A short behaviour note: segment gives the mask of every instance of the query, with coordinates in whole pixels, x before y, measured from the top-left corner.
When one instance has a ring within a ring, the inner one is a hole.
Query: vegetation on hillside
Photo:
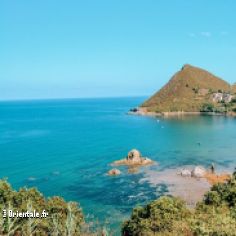
[[[143,207],[139,207],[134,209],[130,218],[130,219],[123,223],[122,232],[122,236],[156,236],[160,235],[164,236],[167,235],[171,236],[180,235],[193,236],[198,235],[231,236],[236,235],[236,171],[230,180],[225,183],[214,185],[211,189],[205,196],[202,202],[199,203],[196,208],[191,210],[187,208],[184,202],[177,198],[171,197],[163,197],[155,201],[154,201]]]
[[[236,100],[234,97],[231,102],[225,103],[226,102],[210,103],[203,103],[200,109],[200,112],[211,112],[220,113],[235,112],[236,108]]]
[[[236,86],[232,86],[223,80],[204,70],[190,65],[185,65],[180,71],[176,73],[166,85],[159,91],[141,105],[141,106],[152,112],[176,112],[180,111],[189,112],[194,112],[205,111],[206,106],[204,105],[207,104],[214,107],[209,111],[226,112],[231,111],[236,107],[225,107],[225,104],[218,103],[213,101],[213,97],[215,93],[219,93],[232,94],[236,93]]]

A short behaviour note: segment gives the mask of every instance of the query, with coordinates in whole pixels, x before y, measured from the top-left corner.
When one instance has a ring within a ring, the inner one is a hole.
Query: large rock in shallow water
[[[134,149],[128,153],[128,154],[125,159],[123,159],[113,162],[114,165],[120,165],[137,166],[148,165],[153,164],[153,161],[150,159],[146,157],[142,157],[141,153],[138,150]]]
[[[142,160],[141,154],[138,150],[134,149],[132,150],[128,153],[128,154],[126,158],[127,161],[133,163],[133,164],[138,163],[140,163]]]
[[[197,178],[201,178],[205,177],[206,173],[206,172],[205,168],[200,166],[196,166],[193,170],[192,169],[191,176]]]

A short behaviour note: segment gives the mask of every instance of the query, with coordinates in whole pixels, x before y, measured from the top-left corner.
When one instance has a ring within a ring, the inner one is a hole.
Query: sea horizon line
[[[61,97],[43,98],[14,98],[4,99],[0,99],[0,102],[9,102],[32,101],[43,101],[60,100],[86,100],[101,99],[117,99],[134,98],[145,98],[151,95],[129,95],[125,96],[110,96],[86,97]]]

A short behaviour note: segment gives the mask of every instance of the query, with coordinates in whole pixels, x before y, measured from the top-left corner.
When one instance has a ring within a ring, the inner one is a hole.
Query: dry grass
[[[223,174],[219,175],[210,173],[207,173],[205,176],[205,177],[209,183],[213,185],[219,183],[224,183],[228,180],[230,179],[230,175],[228,174]]]
[[[233,85],[232,85],[231,89],[232,93],[236,94],[236,83]]]

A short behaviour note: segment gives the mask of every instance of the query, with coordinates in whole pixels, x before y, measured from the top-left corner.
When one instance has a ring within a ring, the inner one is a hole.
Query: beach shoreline
[[[202,178],[186,177],[179,175],[180,170],[187,169],[192,169],[194,166],[183,166],[176,168],[169,168],[161,171],[153,170],[147,170],[144,177],[140,181],[140,183],[147,182],[153,187],[157,187],[162,184],[166,185],[168,190],[165,195],[171,195],[175,197],[178,197],[187,203],[185,204],[190,208],[194,208],[198,202],[202,201],[204,197],[205,193],[209,191],[213,185],[213,184],[210,180],[207,175]],[[222,169],[218,171],[215,175],[217,177],[225,176],[231,174],[231,170]]]

